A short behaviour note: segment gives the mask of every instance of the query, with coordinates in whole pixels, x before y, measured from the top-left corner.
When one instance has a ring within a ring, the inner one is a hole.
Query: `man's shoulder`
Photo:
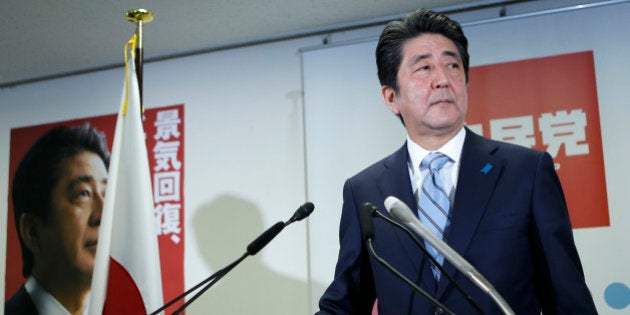
[[[507,156],[511,158],[520,157],[539,157],[546,152],[511,143],[492,139],[470,132],[466,137],[471,139],[468,143],[472,145],[476,150],[480,147],[486,148],[494,154],[501,156]]]
[[[10,299],[5,302],[5,315],[37,315],[38,313],[32,300],[30,296],[23,285],[19,289]]]

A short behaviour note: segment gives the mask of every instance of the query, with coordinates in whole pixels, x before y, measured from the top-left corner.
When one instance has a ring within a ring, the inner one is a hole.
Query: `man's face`
[[[438,34],[423,34],[406,42],[402,48],[402,58],[397,77],[399,90],[397,94],[391,87],[383,87],[382,92],[384,100],[391,111],[402,116],[409,135],[414,142],[423,143],[417,140],[427,136],[437,136],[454,135],[463,125],[467,108],[467,85],[462,60],[455,45],[450,39]]]
[[[69,276],[77,275],[91,278],[93,270],[101,216],[107,179],[107,169],[99,156],[91,152],[85,151],[65,160],[61,166],[61,177],[52,191],[52,197],[51,210],[46,221],[43,225],[40,232],[41,242],[40,248],[41,252],[36,259],[42,259],[43,266],[54,272],[67,272]]]

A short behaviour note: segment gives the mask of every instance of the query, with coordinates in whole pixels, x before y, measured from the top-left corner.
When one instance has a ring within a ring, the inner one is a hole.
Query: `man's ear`
[[[22,213],[19,219],[19,233],[22,240],[24,244],[32,253],[39,252],[40,242],[40,234],[41,228],[43,223],[40,216],[30,213]]]
[[[390,110],[391,111],[396,115],[400,115],[400,110],[397,103],[397,94],[395,90],[391,87],[387,86],[382,86],[381,89],[382,97],[385,103]]]

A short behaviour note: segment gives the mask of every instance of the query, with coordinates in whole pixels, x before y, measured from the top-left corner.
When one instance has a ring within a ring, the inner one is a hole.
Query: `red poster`
[[[153,186],[155,207],[155,222],[158,232],[164,301],[167,302],[184,291],[184,197],[184,117],[183,104],[161,108],[147,109],[145,115],[144,126]],[[7,244],[6,267],[5,300],[11,297],[24,282],[21,271],[22,267],[21,253],[14,220],[11,193],[11,185],[17,165],[22,157],[37,138],[53,127],[61,125],[75,126],[87,123],[105,134],[110,151],[112,146],[117,114],[107,115],[46,124],[12,129],[10,141],[9,190],[7,222]],[[173,312],[183,301],[168,309]]]
[[[474,67],[470,69],[468,125],[476,132],[490,138],[549,152],[552,156],[566,196],[573,228],[610,226],[607,198],[593,53],[589,51]]]

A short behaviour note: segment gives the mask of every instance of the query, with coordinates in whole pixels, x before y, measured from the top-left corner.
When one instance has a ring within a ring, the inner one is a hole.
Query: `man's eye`
[[[79,196],[84,197],[90,197],[90,191],[88,190],[84,190],[79,192]]]
[[[420,66],[414,71],[421,72],[429,71],[431,67],[428,65],[423,65],[425,66]]]

